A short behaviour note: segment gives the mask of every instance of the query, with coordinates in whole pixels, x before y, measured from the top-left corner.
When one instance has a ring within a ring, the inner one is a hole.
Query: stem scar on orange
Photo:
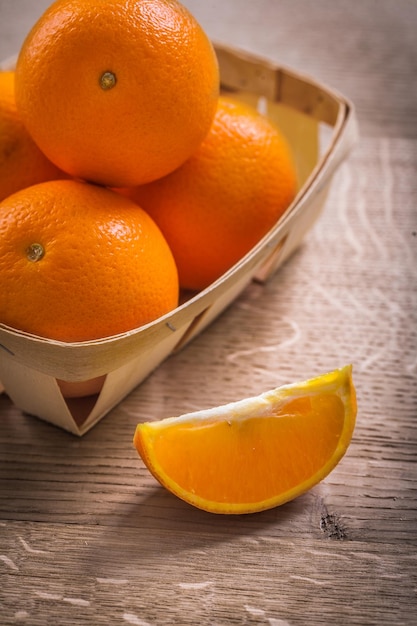
[[[278,506],[304,493],[327,476],[344,455],[350,443],[354,428],[357,408],[355,390],[352,379],[351,365],[303,382],[287,385],[251,398],[210,409],[152,422],[138,424],[134,437],[134,444],[145,465],[162,485],[187,503],[212,513],[235,514],[252,513]]]
[[[61,341],[74,342],[93,340],[125,332],[146,324],[167,313],[177,306],[179,291],[177,269],[171,252],[160,230],[149,216],[132,202],[113,191],[87,183],[68,180],[42,183],[17,192],[0,203],[0,323],[36,335]]]
[[[30,31],[20,51],[16,71],[16,99],[19,111],[29,131],[44,153],[61,168],[73,176],[112,187],[137,185],[160,177],[175,169],[193,153],[209,130],[215,111],[219,90],[219,69],[213,46],[204,31],[187,9],[175,0],[57,0],[44,13]]]

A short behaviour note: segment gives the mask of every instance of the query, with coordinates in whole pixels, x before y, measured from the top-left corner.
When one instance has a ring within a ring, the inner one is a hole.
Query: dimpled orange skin
[[[14,85],[15,73],[11,71],[0,71],[0,201],[15,192],[31,185],[49,180],[68,177],[46,158],[34,142],[20,119],[16,108],[14,92]]]
[[[130,190],[122,190],[153,216],[166,237],[176,260],[181,286],[186,289],[198,290],[206,287],[242,258],[278,220],[296,195],[297,177],[295,165],[288,144],[277,128],[250,107],[228,98],[221,97],[211,131],[194,155],[180,168],[161,180]]]
[[[153,180],[174,170],[192,154],[209,130],[215,111],[219,88],[219,74],[217,60],[211,42],[191,14],[175,0],[57,0],[33,27],[21,49],[16,70],[16,101],[23,120],[38,145],[52,161],[75,177],[110,186],[132,186]],[[104,89],[100,81],[107,72],[116,78],[115,85]]]
[[[75,342],[96,339],[128,331],[154,320],[177,306],[178,300],[178,277],[174,260],[163,236],[151,218],[133,203],[112,191],[90,184],[68,180],[42,183],[13,194],[0,204],[0,322],[14,328],[44,337],[67,342]],[[36,243],[45,253],[37,260],[31,260],[30,256],[36,248]]]

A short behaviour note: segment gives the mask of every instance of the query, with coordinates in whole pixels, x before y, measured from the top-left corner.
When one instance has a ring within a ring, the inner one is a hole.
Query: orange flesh
[[[240,504],[264,501],[286,492],[303,483],[320,471],[334,452],[339,442],[344,423],[344,408],[342,400],[334,395],[322,395],[306,398],[300,398],[290,401],[275,414],[238,420],[183,424],[149,431],[153,449],[149,461],[151,469],[163,468],[163,472],[168,479],[186,491],[208,501]],[[144,452],[139,437],[135,437],[136,446]]]

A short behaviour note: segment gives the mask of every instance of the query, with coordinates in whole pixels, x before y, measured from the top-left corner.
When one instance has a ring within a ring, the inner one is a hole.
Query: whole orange
[[[0,75],[0,201],[15,192],[31,185],[53,179],[65,178],[67,176],[47,159],[37,146],[29,134],[19,116],[16,108],[14,92],[15,75],[13,71],[2,71]]]
[[[169,248],[159,229],[148,215],[128,199],[110,190],[87,183],[68,180],[42,183],[17,192],[0,203],[0,322],[17,329],[48,338],[70,342],[92,340],[128,331],[154,320],[177,306],[178,300],[178,278],[175,263]]]
[[[177,170],[164,178],[125,192],[152,216],[164,234],[176,259],[181,287],[188,289],[202,289],[218,278],[248,252],[276,222],[295,197],[297,186],[296,170],[289,146],[280,131],[251,107],[228,98],[221,97],[211,130],[195,154]]]
[[[54,163],[75,177],[110,186],[128,186],[141,184],[165,175],[180,165],[193,153],[208,131],[215,112],[219,86],[219,72],[214,50],[206,34],[191,14],[177,0],[56,0],[32,28],[21,49],[16,70],[16,99],[21,116],[37,144]]]

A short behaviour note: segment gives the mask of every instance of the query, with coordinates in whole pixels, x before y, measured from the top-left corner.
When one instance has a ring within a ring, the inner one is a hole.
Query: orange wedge
[[[157,421],[138,424],[134,437],[134,444],[143,461],[155,478],[167,489],[193,506],[213,513],[234,514],[252,513],[278,506],[295,498],[319,483],[337,464],[346,452],[352,437],[356,416],[356,395],[352,377],[352,366],[348,366],[306,381],[283,386],[257,396],[209,409]]]

